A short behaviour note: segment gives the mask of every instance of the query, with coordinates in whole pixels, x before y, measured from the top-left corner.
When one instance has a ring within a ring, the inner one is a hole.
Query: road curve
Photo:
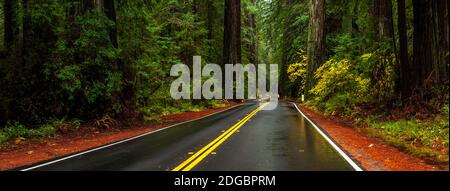
[[[258,102],[250,102],[241,106],[198,120],[179,125],[118,144],[75,155],[60,158],[19,169],[20,170],[51,171],[166,171],[175,170],[216,171],[349,171],[355,170],[349,163],[313,126],[310,122],[299,113],[293,104],[286,102],[280,102],[277,108],[271,111],[262,111]]]

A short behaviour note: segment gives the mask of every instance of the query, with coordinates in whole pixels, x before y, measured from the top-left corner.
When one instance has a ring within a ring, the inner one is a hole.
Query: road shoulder
[[[372,138],[358,131],[350,125],[328,118],[314,111],[297,104],[300,109],[312,120],[317,124],[344,150],[365,169],[371,171],[433,171],[440,170],[438,166],[430,165],[421,160],[408,155],[391,146],[388,145],[381,140],[374,138]]]
[[[61,135],[51,138],[40,140],[33,140],[21,142],[20,144],[15,144],[9,145],[5,148],[0,149],[0,170],[7,170],[29,165],[49,160],[60,157],[77,153],[113,143],[148,133],[149,133],[177,124],[198,119],[239,106],[241,104],[232,104],[225,107],[214,109],[210,109],[198,112],[188,112],[164,116],[162,118],[162,122],[150,124],[139,124],[130,128],[122,129],[117,129],[93,133],[88,131],[83,133]]]

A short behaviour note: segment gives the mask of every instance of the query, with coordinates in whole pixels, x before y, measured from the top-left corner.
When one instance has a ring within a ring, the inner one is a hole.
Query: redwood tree
[[[373,18],[373,22],[375,30],[375,32],[379,38],[385,37],[389,37],[393,34],[392,19],[393,14],[392,11],[392,1],[390,0],[373,0],[372,14]]]
[[[398,25],[399,35],[400,49],[399,53],[400,67],[400,86],[402,97],[406,97],[410,95],[410,91],[409,87],[408,87],[410,83],[409,68],[408,42],[407,32],[406,17],[406,11],[405,0],[399,0],[397,1],[398,11]]]
[[[249,63],[252,64],[258,64],[257,61],[257,41],[256,22],[255,14],[253,13],[247,12],[246,15],[246,22],[245,22],[248,29],[250,30],[249,37],[250,42],[247,43],[247,48],[249,52]],[[251,4],[254,5],[256,4],[255,0],[251,0]]]
[[[236,64],[241,63],[241,4],[240,0],[225,0],[225,11],[224,34],[224,44],[223,53],[224,57],[223,64]]]
[[[445,40],[449,37],[443,37],[440,40],[436,28],[436,20],[438,19],[435,14],[436,8],[433,8],[433,0],[413,0],[414,16],[414,61],[411,70],[412,90],[419,90],[420,95],[422,95],[422,99],[426,99],[423,93],[427,91],[428,88],[441,81],[448,81],[448,79],[442,78],[439,75],[441,71],[439,60],[439,52],[446,52],[448,55],[448,50],[439,50],[438,41]],[[448,27],[448,23],[443,25],[443,27]]]
[[[310,0],[310,19],[309,23],[308,44],[308,48],[307,52],[308,56],[307,77],[307,91],[311,90],[315,84],[314,74],[316,71],[325,60],[326,55],[325,54],[325,40],[326,36],[325,25],[325,0]]]
[[[10,51],[13,44],[15,38],[14,33],[14,26],[16,26],[15,19],[14,20],[15,13],[14,9],[15,7],[14,5],[16,1],[14,0],[4,0],[3,4],[4,12],[3,10],[4,18],[4,45],[7,50]]]

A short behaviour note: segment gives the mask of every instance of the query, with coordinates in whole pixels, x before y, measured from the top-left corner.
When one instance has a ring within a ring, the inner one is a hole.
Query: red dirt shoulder
[[[20,144],[11,144],[0,150],[0,170],[7,170],[37,163],[43,161],[62,156],[68,155],[87,150],[133,137],[160,129],[168,126],[187,121],[199,118],[240,105],[236,103],[232,103],[230,106],[214,109],[210,109],[198,112],[188,112],[170,115],[162,116],[162,122],[153,124],[138,123],[132,127],[125,129],[119,129],[93,132],[91,131],[82,131],[59,135],[55,137],[41,140],[33,140],[21,142]]]
[[[424,161],[408,155],[376,138],[372,138],[358,131],[350,125],[338,120],[326,117],[312,110],[299,105],[302,111],[304,112],[335,140],[346,152],[350,154],[352,158],[358,161],[363,168],[370,171],[433,171],[442,170],[437,166],[428,164]]]

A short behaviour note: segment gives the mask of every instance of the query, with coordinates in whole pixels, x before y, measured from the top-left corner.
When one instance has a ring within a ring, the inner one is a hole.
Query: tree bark
[[[413,66],[411,69],[412,89],[418,88],[420,89],[424,87],[426,81],[432,81],[436,80],[432,74],[433,70],[433,65],[436,61],[434,55],[434,36],[433,38],[434,31],[432,11],[432,0],[413,0],[414,16],[414,59]]]
[[[28,0],[23,0],[22,2],[23,10],[23,14],[22,33],[22,44],[21,42],[22,48],[21,52],[22,58],[22,65],[25,65],[26,62],[28,57],[28,52],[27,50],[29,46],[29,40],[31,40],[30,35],[31,37],[31,18],[30,1]]]
[[[117,33],[117,29],[116,22],[117,24],[116,12],[115,7],[114,0],[105,0],[104,3],[104,11],[107,16],[114,24],[114,25],[112,29],[111,28],[109,33],[110,37],[112,43],[115,48],[118,48]]]
[[[408,70],[402,69],[410,72],[405,72],[408,76],[404,77],[405,91],[407,95],[419,94],[422,100],[426,100],[425,93],[432,87],[439,84],[443,85],[448,82],[448,54],[449,50],[448,46],[449,36],[448,32],[449,28],[448,17],[448,1],[426,0],[413,0],[414,16],[414,57],[413,62]],[[405,88],[408,83],[408,89]]]
[[[291,60],[289,59],[290,55],[290,48],[292,48],[292,33],[293,29],[291,26],[291,22],[293,22],[293,17],[290,11],[292,7],[293,3],[293,0],[287,0],[284,2],[280,2],[279,6],[281,10],[290,10],[287,12],[289,13],[284,16],[284,22],[281,26],[283,27],[283,36],[281,44],[282,54],[280,71],[280,78],[279,91],[281,96],[290,96],[291,91],[289,87],[288,68],[289,63]]]
[[[257,40],[256,23],[255,14],[251,13],[250,12],[247,16],[247,26],[250,30],[250,38],[251,42],[248,44],[249,56],[249,60],[250,64],[258,64],[257,61]],[[255,3],[255,0],[251,0],[251,2],[254,6]]]
[[[449,29],[448,6],[448,0],[442,0],[440,1],[436,0],[433,1],[435,10],[434,10],[436,18],[432,20],[436,22],[435,26],[436,26],[435,30],[436,39],[437,63],[436,67],[438,78],[438,83],[443,84],[448,83],[449,79],[448,72],[449,72],[448,68],[449,60]]]
[[[4,45],[7,52],[10,52],[12,48],[13,44],[15,40],[14,29],[16,25],[15,13],[14,8],[15,10],[14,2],[15,4],[15,0],[5,0],[3,5],[4,9],[4,21],[5,19],[4,26]]]
[[[392,11],[392,1],[390,0],[374,0],[373,3],[374,3],[372,12],[374,21],[373,24],[374,24],[375,32],[378,38],[389,37],[391,37],[393,33],[392,24],[392,22],[391,24],[393,14]]]
[[[241,63],[241,11],[240,0],[225,0],[225,11],[224,34],[224,59],[223,64],[236,64]]]
[[[213,37],[214,32],[214,28],[213,30],[214,24],[214,7],[213,0],[207,0],[207,9],[208,7],[207,14],[207,20],[208,36],[208,40],[212,40],[214,36]]]
[[[356,9],[358,6],[358,0],[349,0],[347,3],[347,8],[342,18],[342,31],[346,33],[352,33],[353,29],[354,29],[355,15]]]
[[[400,50],[400,57],[399,55],[400,63],[400,85],[401,93],[403,98],[408,97],[411,95],[410,89],[408,87],[410,83],[409,70],[409,62],[407,34],[406,15],[406,11],[405,0],[399,0],[397,1],[398,9],[398,28],[399,32]]]
[[[307,82],[306,86],[307,92],[312,89],[315,85],[316,81],[314,75],[316,71],[325,60],[325,36],[326,38],[325,29],[325,0],[310,0],[310,17],[308,39],[308,53]]]

